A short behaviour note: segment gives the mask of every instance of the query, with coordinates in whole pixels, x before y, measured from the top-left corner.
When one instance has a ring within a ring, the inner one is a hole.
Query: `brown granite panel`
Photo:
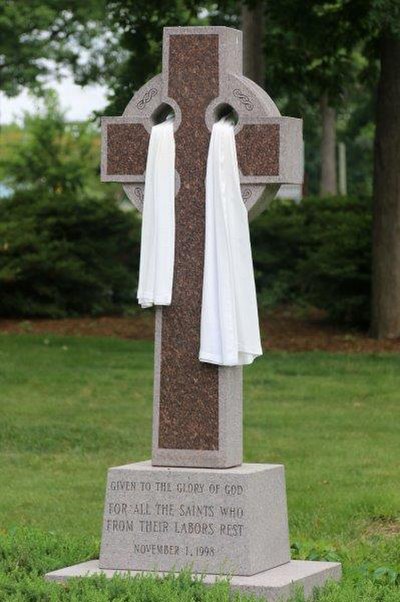
[[[144,173],[146,165],[147,154],[149,139],[149,135],[142,124],[118,124],[116,123],[107,125],[107,175],[139,175]]]
[[[217,450],[219,445],[218,434],[218,367],[199,362],[200,328],[204,252],[205,220],[205,180],[206,164],[210,135],[205,123],[205,110],[210,101],[218,96],[219,84],[218,35],[199,34],[181,35],[170,36],[169,63],[169,94],[178,104],[182,112],[182,120],[176,135],[176,167],[181,177],[181,187],[176,199],[176,241],[173,297],[171,307],[163,308],[162,327],[161,374],[159,426],[159,448],[172,449]]]
[[[236,136],[236,142],[239,168],[244,176],[279,176],[279,151],[280,139],[279,124],[252,124],[250,125],[245,125]]]

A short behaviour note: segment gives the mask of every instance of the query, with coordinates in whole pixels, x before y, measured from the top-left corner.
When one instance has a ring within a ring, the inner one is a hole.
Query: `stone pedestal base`
[[[53,581],[63,581],[73,577],[82,577],[103,573],[109,578],[119,572],[133,577],[144,572],[157,576],[188,567],[194,573],[201,573],[205,584],[211,584],[228,574],[231,588],[265,598],[269,602],[287,600],[297,588],[302,588],[306,596],[329,579],[340,580],[342,566],[338,563],[290,561],[284,468],[280,465],[245,464],[229,469],[172,468],[153,466],[149,461],[109,469],[105,504],[100,561],[94,560],[48,573],[45,579]]]
[[[292,561],[279,567],[251,576],[233,576],[229,581],[231,589],[263,598],[268,602],[284,602],[299,588],[303,589],[305,596],[311,596],[314,588],[323,586],[328,580],[339,580],[341,576],[341,565],[337,563],[302,561]],[[51,572],[46,575],[46,580],[62,582],[74,577],[86,577],[102,573],[110,578],[117,573],[132,576],[143,574],[139,571],[124,571],[101,569],[97,560],[93,560]],[[222,578],[215,575],[204,575],[203,582],[207,585],[213,584],[217,580]],[[152,573],[157,576],[163,573]]]
[[[233,575],[253,575],[289,562],[290,556],[284,469],[281,465],[247,464],[227,469],[153,467],[149,461],[109,469],[108,476],[99,567],[103,569],[120,569],[145,571],[176,571],[187,567],[194,573]]]

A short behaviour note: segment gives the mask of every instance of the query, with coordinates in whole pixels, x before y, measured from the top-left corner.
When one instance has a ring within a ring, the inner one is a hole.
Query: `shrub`
[[[25,114],[23,130],[3,152],[0,165],[7,184],[13,192],[12,197],[0,200],[0,314],[4,316],[28,316],[61,317],[70,315],[107,313],[119,311],[134,299],[139,252],[138,244],[139,222],[135,215],[121,210],[112,194],[113,189],[100,184],[98,172],[99,151],[98,146],[98,132],[92,123],[68,123],[55,94],[50,92],[45,96],[43,107],[37,114]]]
[[[15,192],[14,197],[0,201],[0,314],[6,316],[39,316],[60,317],[72,315],[121,312],[128,305],[134,304],[139,262],[140,222],[136,212],[123,212],[113,201],[77,197],[68,191],[57,195],[41,195],[37,199],[34,190]],[[276,200],[252,226],[253,255],[260,305],[272,307],[282,303],[311,304],[326,311],[331,319],[357,325],[368,324],[370,302],[371,256],[371,202],[367,199],[332,198],[308,198],[299,203]]]
[[[56,196],[42,195],[37,199],[35,191],[25,191],[17,192],[12,198],[0,201],[0,314],[4,316],[40,316],[59,317],[81,314],[95,314],[119,311],[134,298],[139,250],[138,242],[139,232],[138,221],[134,214],[124,212],[111,201],[76,197],[71,193],[65,192]]]
[[[282,201],[276,198],[262,215],[251,225],[251,233],[253,252],[253,258],[257,288],[260,304],[271,308],[282,303],[288,303],[299,302],[303,295],[299,273],[299,263],[306,255],[304,229],[304,215],[300,206],[291,201]]]
[[[304,205],[306,216],[305,228],[308,232],[308,253],[299,267],[299,274],[304,284],[305,295],[307,300],[318,307],[326,310],[333,320],[364,326],[369,322],[370,310],[371,278],[372,204],[369,198],[358,199],[336,198],[330,199],[307,200]]]
[[[315,198],[310,197],[297,204],[291,201],[275,200],[267,211],[254,222],[252,237],[253,241],[253,253],[257,283],[261,304],[271,306],[284,302],[308,303],[325,310],[331,319],[358,325],[368,324],[370,309],[371,252],[372,209],[370,199],[337,197]]]
[[[68,122],[59,104],[57,95],[49,90],[43,100],[43,106],[34,114],[24,113],[23,129],[15,129],[12,135],[5,136],[0,148],[0,173],[5,185],[15,191],[22,190],[34,190],[38,196],[49,195],[56,196],[65,192],[81,196],[106,196],[105,187],[99,183],[99,132],[92,122]]]

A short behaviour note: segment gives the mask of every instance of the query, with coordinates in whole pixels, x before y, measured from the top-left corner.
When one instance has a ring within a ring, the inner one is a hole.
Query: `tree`
[[[149,0],[89,0],[85,3],[63,0],[32,0],[28,3],[6,0],[0,8],[0,75],[3,91],[9,95],[16,94],[22,86],[37,87],[52,65],[42,59],[73,66],[78,83],[106,82],[110,90],[108,112],[120,114],[136,89],[161,69],[161,33],[165,25],[225,24],[237,26],[240,10],[243,5],[244,26],[250,22],[256,44],[253,48],[252,59],[260,52],[259,69],[265,59],[268,90],[290,114],[306,115],[305,130],[316,138],[315,107],[320,107],[322,127],[320,191],[333,193],[336,189],[335,145],[337,113],[354,93],[354,81],[361,81],[360,56],[367,56],[371,86],[375,84],[376,64],[380,66],[379,84],[376,90],[376,127],[374,153],[374,190],[372,332],[376,337],[400,337],[400,143],[400,47],[400,0],[285,0],[264,3],[259,0],[252,0],[239,4],[234,0],[199,3],[193,0],[174,0],[166,4]],[[366,113],[358,123],[368,124],[370,136],[370,94],[362,94],[358,114]],[[261,48],[262,8],[268,25],[264,41],[265,56],[254,47]],[[80,52],[85,46],[90,50],[87,62],[80,62]],[[262,75],[248,72],[256,81]]]
[[[376,47],[380,62],[380,76],[377,91],[376,116],[376,128],[374,154],[374,201],[373,224],[372,334],[378,338],[400,338],[400,158],[400,4],[392,0],[375,1],[372,3],[369,17],[371,36],[377,39]]]
[[[330,106],[330,100],[327,92],[323,92],[320,99],[320,110],[322,129],[320,149],[321,161],[320,190],[320,195],[323,196],[326,194],[337,195],[337,173],[336,150],[336,111],[334,107]]]
[[[340,112],[338,118],[338,139],[345,144],[348,168],[348,184],[349,194],[355,196],[372,197],[373,181],[373,152],[375,129],[375,84],[377,77],[376,61],[373,61],[373,70],[368,77],[360,77],[356,84],[346,96],[345,110]],[[366,57],[360,54],[359,58],[363,65],[367,65]]]
[[[92,52],[88,62],[76,69],[77,80],[82,86],[92,81],[102,81],[107,84],[109,90],[107,114],[121,114],[134,92],[150,78],[160,72],[162,55],[162,34],[164,26],[207,24],[207,16],[202,6],[193,0],[176,0],[166,3],[147,0],[105,0],[106,10],[106,26],[111,34],[101,52]]]
[[[265,84],[265,54],[264,50],[265,32],[265,24],[264,3],[259,0],[252,4],[243,3],[241,11],[241,26],[243,33],[243,71],[246,76],[264,88]]]
[[[270,18],[276,27],[274,37],[271,41],[273,52],[279,53],[288,67],[282,72],[274,72],[274,81],[282,84],[287,91],[294,85],[295,77],[298,85],[302,86],[310,99],[318,92],[321,99],[326,92],[327,97],[322,104],[325,113],[333,98],[342,98],[352,73],[360,77],[360,70],[356,68],[355,54],[362,52],[368,57],[368,72],[374,76],[376,60],[380,67],[379,83],[376,92],[376,128],[374,150],[374,191],[372,273],[372,319],[371,332],[378,338],[400,338],[400,93],[400,2],[396,0],[354,0],[350,3],[343,0],[327,3],[322,0],[311,4],[294,0],[282,0],[280,3],[268,3]],[[332,157],[332,140],[327,153]],[[332,134],[333,127],[328,125],[326,130]],[[279,68],[281,64],[279,60],[273,63]]]
[[[98,133],[92,124],[76,124],[66,122],[54,95],[47,95],[43,112],[33,115],[26,115],[22,134],[4,154],[1,166],[14,195],[0,201],[0,314],[12,316],[42,316],[59,317],[69,315],[105,313],[119,311],[125,306],[133,302],[139,253],[139,221],[133,212],[122,211],[113,197],[112,189],[103,186],[99,193],[98,172]]]
[[[17,0],[4,0],[0,5],[0,90],[8,96],[15,96],[25,87],[38,91],[42,88],[44,78],[56,68],[63,65],[74,66],[78,65],[83,48],[90,48],[93,40],[98,34],[104,19],[104,0],[86,0],[82,3],[78,0],[31,0],[24,2]]]
[[[340,0],[333,2],[317,1],[312,3],[298,0],[282,0],[278,3],[269,2],[266,6],[268,29],[266,43],[268,80],[278,97],[294,97],[297,101],[299,114],[308,111],[309,105],[319,106],[321,127],[320,150],[320,194],[337,194],[336,145],[336,133],[337,109],[341,107],[347,90],[353,83],[357,74],[358,65],[354,58],[355,45],[352,33],[352,25],[347,18],[347,3]]]
[[[5,183],[14,190],[29,190],[40,196],[56,196],[68,192],[78,195],[87,193],[89,186],[91,194],[97,182],[98,149],[95,144],[95,138],[99,135],[92,123],[68,123],[59,105],[57,96],[52,92],[46,92],[43,109],[35,114],[25,114],[21,138],[15,140],[5,152],[1,162],[2,171],[5,175]]]

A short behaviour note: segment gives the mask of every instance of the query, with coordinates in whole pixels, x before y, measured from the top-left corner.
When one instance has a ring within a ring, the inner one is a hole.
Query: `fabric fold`
[[[154,126],[151,131],[146,168],[144,199],[142,218],[140,262],[137,298],[140,305],[145,308],[155,305],[170,305],[172,296],[175,243],[175,144],[172,120],[167,120],[162,123]]]
[[[262,352],[248,219],[248,214],[241,195],[239,174],[233,125],[222,119],[213,126],[207,162],[206,187],[206,228],[201,323],[200,361],[225,366],[251,364]]]
[[[233,125],[223,119],[213,126],[207,162],[205,244],[199,361],[225,366],[250,364],[262,353],[247,210],[242,199]],[[168,120],[152,128],[147,159],[142,225],[142,233],[138,291],[137,297],[140,305],[145,308],[155,305],[170,305],[172,300],[175,243],[175,149],[173,121]]]

